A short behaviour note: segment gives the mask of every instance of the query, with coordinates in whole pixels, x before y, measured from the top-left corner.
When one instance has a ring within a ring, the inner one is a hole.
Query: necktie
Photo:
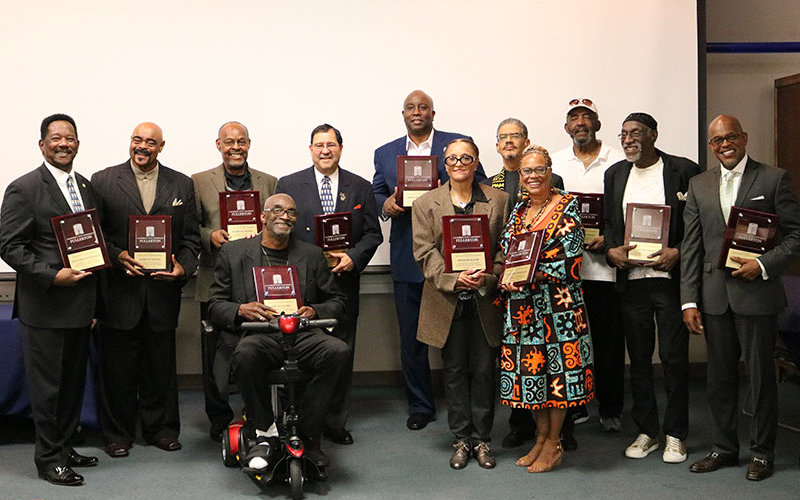
[[[331,191],[330,177],[324,175],[323,179],[320,194],[320,198],[324,215],[327,214],[333,213],[334,207],[333,197]]]
[[[80,199],[74,186],[73,180],[72,176],[68,176],[66,184],[68,189],[71,205],[74,213],[78,212],[83,211],[83,207]]]
[[[736,175],[733,171],[725,171],[722,177],[722,183],[720,189],[720,205],[725,220],[727,223],[730,213],[731,207],[735,201],[734,196],[734,183]]]

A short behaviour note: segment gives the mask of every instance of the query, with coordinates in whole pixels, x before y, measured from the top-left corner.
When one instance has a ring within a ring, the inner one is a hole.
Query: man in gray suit
[[[788,172],[755,161],[746,154],[747,136],[737,118],[720,114],[709,126],[709,144],[720,164],[691,179],[684,214],[685,234],[681,249],[681,298],[684,321],[692,333],[705,335],[708,357],[707,396],[711,413],[713,447],[709,455],[689,466],[692,472],[703,473],[738,464],[737,411],[739,381],[738,362],[742,354],[750,380],[750,393],[754,414],[750,430],[751,458],[746,477],[756,481],[768,478],[773,472],[773,457],[777,426],[777,391],[773,357],[777,331],[777,315],[786,303],[780,275],[800,253],[800,206],[792,191]],[[732,205],[779,215],[780,242],[771,250],[756,258],[731,258],[742,267],[732,271],[718,268],[717,263],[721,253],[727,220]]]
[[[192,175],[197,211],[200,222],[200,239],[201,245],[195,289],[195,297],[200,303],[202,320],[207,319],[207,311],[214,268],[220,247],[230,240],[230,235],[222,227],[220,216],[219,193],[227,191],[259,191],[261,204],[275,191],[277,179],[271,175],[251,168],[247,160],[251,142],[247,128],[239,122],[227,122],[220,127],[215,147],[221,152],[222,163],[214,168]],[[211,424],[210,434],[211,440],[220,441],[222,432],[234,416],[225,395],[221,394],[215,379],[214,370],[219,334],[202,334],[201,340],[203,385],[205,398],[205,410]]]

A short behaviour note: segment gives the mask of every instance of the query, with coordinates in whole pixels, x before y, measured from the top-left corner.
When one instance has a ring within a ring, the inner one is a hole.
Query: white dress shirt
[[[412,156],[428,156],[432,155],[432,149],[434,130],[432,129],[427,139],[418,145],[417,146],[407,134],[406,147],[407,155]],[[440,152],[435,154],[442,154]]]
[[[67,179],[72,177],[72,182],[76,193],[81,202],[81,206],[86,210],[86,207],[81,195],[78,182],[72,170],[68,173],[50,164],[46,161],[44,161],[45,166],[55,179],[68,205],[72,210],[73,206],[67,184]]]
[[[333,199],[334,213],[337,202],[338,194],[339,194],[338,189],[339,170],[337,166],[335,171],[328,176],[330,180],[330,186],[331,192]],[[314,171],[317,185],[317,193],[320,194],[320,200],[321,198],[321,191],[322,187],[323,179],[325,175],[315,168],[314,167]]]

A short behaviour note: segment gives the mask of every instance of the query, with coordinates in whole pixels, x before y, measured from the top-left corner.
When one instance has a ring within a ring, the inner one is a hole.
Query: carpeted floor
[[[548,474],[534,475],[514,466],[514,460],[526,451],[528,444],[509,451],[498,446],[508,429],[508,409],[498,408],[494,434],[498,464],[495,470],[482,470],[473,460],[464,471],[452,471],[448,465],[451,448],[447,429],[445,403],[439,400],[438,419],[422,431],[411,432],[405,428],[405,398],[400,388],[356,388],[350,425],[356,444],[345,447],[326,442],[322,445],[332,462],[327,483],[306,484],[306,498],[472,499],[507,498],[543,499],[548,498],[715,498],[800,499],[800,470],[798,464],[800,433],[779,429],[775,476],[758,484],[745,480],[745,465],[702,475],[688,473],[688,463],[705,455],[710,441],[702,381],[692,380],[688,462],[676,465],[662,463],[660,450],[641,460],[626,459],[622,451],[637,435],[629,415],[624,415],[625,430],[618,435],[601,434],[595,406],[590,404],[591,421],[576,428],[579,450],[566,453],[562,467]],[[87,478],[81,487],[55,487],[37,478],[33,463],[32,426],[28,421],[0,420],[0,499],[114,499],[118,498],[183,499],[287,498],[289,491],[285,484],[263,491],[239,471],[223,467],[218,444],[208,438],[201,391],[181,391],[182,451],[171,453],[137,443],[128,458],[112,459],[100,451],[101,439],[95,430],[87,430],[85,444],[77,448],[80,452],[99,456],[99,467],[77,470]],[[781,419],[797,426],[800,415],[800,385],[781,384]],[[748,459],[746,434],[740,433],[743,460]],[[749,418],[742,416],[739,424],[743,432],[748,428]]]

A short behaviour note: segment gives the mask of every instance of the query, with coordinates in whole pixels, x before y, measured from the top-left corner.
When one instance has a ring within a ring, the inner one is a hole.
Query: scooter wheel
[[[289,462],[289,482],[291,490],[291,495],[293,500],[299,500],[303,498],[303,477],[301,460],[294,459]]]
[[[226,467],[237,467],[239,464],[238,457],[239,451],[239,436],[242,424],[237,422],[228,426],[222,434],[222,454],[223,462]]]

